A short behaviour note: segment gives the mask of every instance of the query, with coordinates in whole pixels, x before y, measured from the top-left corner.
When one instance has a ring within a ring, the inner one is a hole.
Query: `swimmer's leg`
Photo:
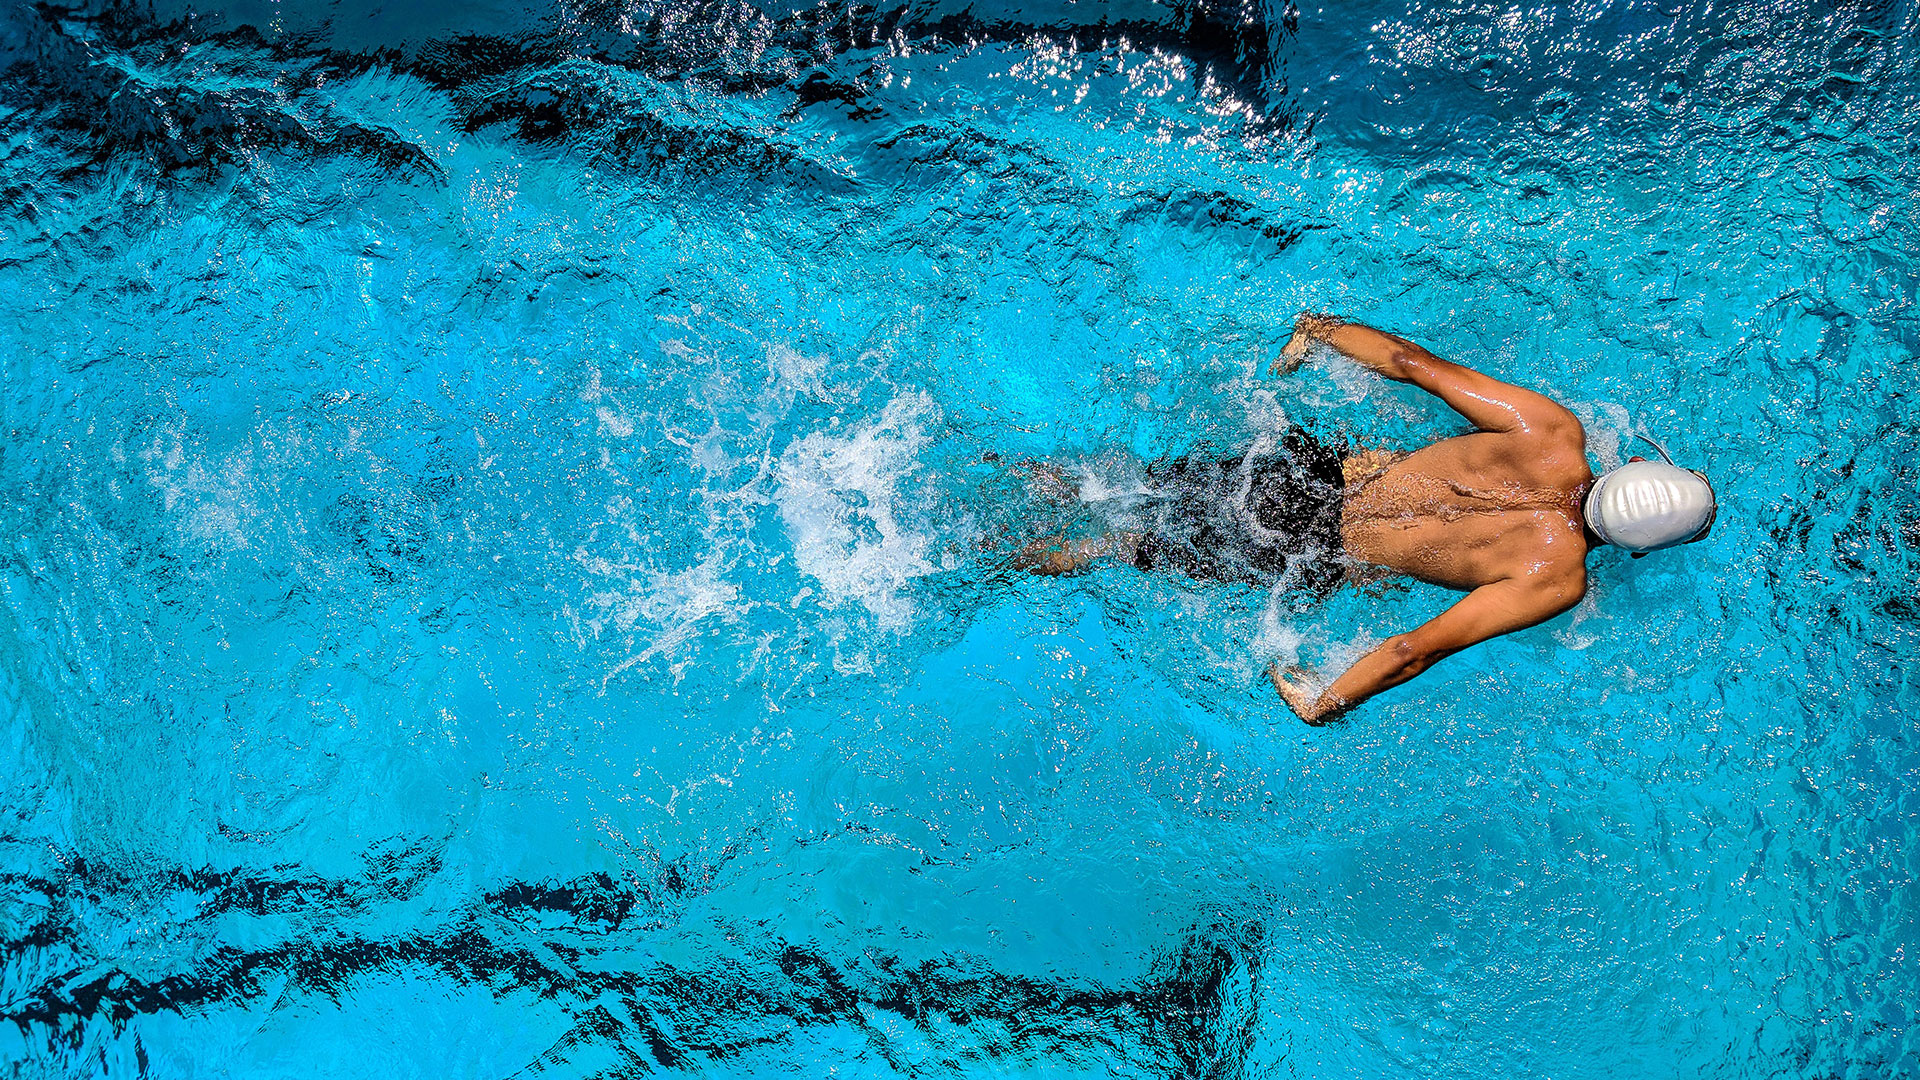
[[[993,450],[981,453],[980,462],[993,468],[974,493],[980,508],[981,533],[972,540],[974,551],[1003,551],[1037,535],[1058,534],[1074,527],[1071,523],[1077,516],[1079,488],[1063,465],[1032,458],[1010,459]]]
[[[1061,576],[1077,573],[1086,569],[1097,559],[1110,557],[1129,564],[1136,563],[1142,538],[1139,533],[1116,533],[1099,537],[1070,541],[1064,536],[1030,542],[1014,555],[1011,565],[1016,569],[1046,576]]]

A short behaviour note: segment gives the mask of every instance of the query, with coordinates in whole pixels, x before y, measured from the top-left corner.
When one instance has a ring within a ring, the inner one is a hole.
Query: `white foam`
[[[1130,500],[1148,494],[1150,490],[1142,464],[1136,457],[1117,453],[1071,464],[1068,468],[1073,476],[1079,499],[1083,502],[1093,504],[1116,500]]]
[[[1266,386],[1250,389],[1245,398],[1246,406],[1246,420],[1249,430],[1255,434],[1256,440],[1264,440],[1270,449],[1276,434],[1292,425],[1285,408],[1274,391]],[[1257,449],[1249,453],[1259,453]]]
[[[680,662],[671,665],[677,683],[690,656],[681,648],[695,637],[710,618],[731,619],[741,600],[738,588],[724,578],[720,557],[716,555],[680,571],[643,573],[626,580],[625,588],[594,593],[589,598],[599,613],[584,624],[596,637],[610,625],[623,632],[653,630],[645,647],[627,657],[605,674],[603,684],[627,669],[661,655]],[[616,566],[583,549],[575,552],[575,559],[590,572],[600,575],[635,568]]]
[[[1381,643],[1381,639],[1362,628],[1348,642],[1326,641],[1320,628],[1318,615],[1309,616],[1314,632],[1304,631],[1288,617],[1298,612],[1286,598],[1288,582],[1283,578],[1270,593],[1267,605],[1260,618],[1258,631],[1251,645],[1251,656],[1264,670],[1270,663],[1285,667],[1298,665],[1306,669],[1322,689]],[[1308,666],[1304,655],[1309,649],[1320,654],[1319,663]]]
[[[802,353],[785,344],[776,343],[765,346],[766,361],[776,383],[790,392],[824,398],[833,397],[824,379],[827,361],[826,355],[810,355]]]
[[[1325,651],[1322,667],[1330,680],[1335,679],[1382,643],[1382,639],[1365,630],[1360,630],[1349,641],[1329,643]]]
[[[1625,461],[1627,444],[1632,438],[1633,426],[1630,414],[1624,406],[1609,402],[1592,402],[1568,401],[1567,408],[1579,418],[1585,431],[1588,451],[1600,462],[1602,471],[1613,469]]]
[[[1575,608],[1566,622],[1556,620],[1551,632],[1556,641],[1566,648],[1583,651],[1598,641],[1605,635],[1597,630],[1588,628],[1586,624],[1600,616],[1596,587],[1590,587],[1587,593]]]
[[[1321,407],[1358,402],[1366,398],[1382,379],[1379,375],[1328,346],[1316,343],[1309,358],[1318,362],[1336,394],[1329,395],[1323,391],[1306,398],[1311,405]]]
[[[1272,596],[1260,619],[1258,633],[1252,645],[1252,654],[1256,660],[1276,662],[1284,666],[1299,663],[1302,646],[1306,639],[1305,634],[1294,624],[1283,618],[1282,606],[1277,593]]]
[[[899,628],[911,620],[914,608],[901,592],[910,581],[934,570],[927,557],[933,542],[902,523],[901,512],[908,506],[901,487],[921,466],[918,455],[930,441],[924,429],[936,414],[931,398],[920,391],[898,394],[874,421],[831,434],[817,430],[790,444],[775,467],[775,498],[800,569],[820,582],[822,602],[833,608],[850,599],[864,605],[884,627]]]
[[[1328,346],[1315,344],[1307,357],[1324,377],[1301,380],[1297,401],[1315,411],[1332,410],[1366,400],[1382,415],[1417,422],[1426,415],[1422,408],[1395,394],[1378,392],[1388,380]]]
[[[597,406],[595,411],[600,433],[623,439],[631,437],[634,432],[634,425],[631,419],[622,413],[606,406]]]
[[[164,509],[173,516],[177,527],[184,536],[230,549],[249,548],[249,534],[263,515],[254,498],[254,461],[251,447],[243,448],[219,460],[208,460],[197,445],[189,449],[187,437],[178,429],[156,435],[150,445],[137,452],[144,465],[147,482],[160,493]]]

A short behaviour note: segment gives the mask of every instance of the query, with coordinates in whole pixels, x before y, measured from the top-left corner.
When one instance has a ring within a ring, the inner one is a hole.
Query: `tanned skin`
[[[1438,397],[1477,429],[1404,456],[1366,449],[1344,459],[1343,545],[1346,555],[1377,570],[1364,578],[1401,574],[1467,594],[1446,611],[1411,631],[1389,637],[1329,684],[1304,668],[1274,664],[1267,672],[1284,701],[1308,724],[1321,725],[1375,695],[1418,676],[1441,659],[1485,640],[1542,623],[1577,605],[1587,591],[1586,556],[1605,542],[1585,527],[1581,505],[1594,479],[1585,456],[1585,432],[1575,415],[1546,397],[1440,358],[1405,338],[1327,316],[1303,314],[1274,368],[1276,375],[1299,367],[1313,343],[1324,343],[1386,378],[1412,384]],[[1071,543],[1064,537],[1029,544],[1013,565],[1048,576],[1078,572],[1102,556],[1128,558],[1139,536],[1118,534]]]
[[[1587,592],[1586,555],[1602,542],[1585,528],[1580,505],[1594,478],[1586,460],[1584,428],[1570,412],[1546,397],[1438,357],[1404,338],[1325,316],[1302,315],[1275,368],[1283,371],[1299,365],[1313,342],[1323,342],[1385,378],[1412,384],[1438,397],[1476,427],[1472,433],[1442,440],[1397,460],[1371,451],[1347,459],[1350,481],[1341,514],[1345,553],[1358,560],[1467,594],[1446,611],[1411,631],[1388,638],[1328,685],[1299,667],[1272,666],[1268,673],[1282,698],[1307,724],[1322,724],[1382,691],[1412,679],[1441,659],[1479,642],[1544,622],[1574,607]]]

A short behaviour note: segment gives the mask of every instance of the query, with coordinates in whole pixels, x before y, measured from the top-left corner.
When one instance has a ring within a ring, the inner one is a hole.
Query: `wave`
[[[511,19],[498,12],[388,16],[380,6],[331,5],[323,13],[251,12],[244,4],[223,12],[164,5],[51,4],[10,12],[3,63],[21,78],[17,103],[41,106],[98,161],[133,154],[168,172],[190,174],[275,151],[365,159],[391,178],[444,180],[433,149],[387,123],[351,114],[328,88],[378,70],[416,81],[440,95],[467,131],[500,127],[529,142],[584,141],[594,161],[646,172],[675,168],[694,180],[737,171],[757,178],[797,172],[805,183],[845,192],[851,179],[780,127],[816,105],[842,110],[853,123],[879,118],[889,107],[875,98],[890,57],[1000,47],[1024,52],[1113,50],[1178,55],[1199,92],[1240,102],[1249,122],[1284,132],[1299,118],[1275,93],[1276,43],[1292,22],[1273,26],[1257,3],[1205,1],[1168,5],[1113,2],[986,8],[953,4],[763,9],[741,4],[556,5],[544,14]],[[740,115],[725,115],[729,100],[747,107]]]

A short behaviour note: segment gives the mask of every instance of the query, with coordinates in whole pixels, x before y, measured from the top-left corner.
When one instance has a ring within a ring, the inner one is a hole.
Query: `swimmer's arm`
[[[1284,700],[1305,722],[1319,726],[1379,693],[1414,678],[1445,657],[1490,638],[1539,624],[1575,606],[1585,591],[1584,573],[1577,575],[1538,575],[1494,583],[1477,588],[1440,615],[1410,632],[1390,638],[1363,657],[1317,695],[1302,672],[1270,669],[1269,674]]]
[[[1383,377],[1412,384],[1435,395],[1479,429],[1495,432],[1538,431],[1546,433],[1569,426],[1578,431],[1578,421],[1570,412],[1541,394],[1497,380],[1485,374],[1438,357],[1414,342],[1370,327],[1323,316],[1303,315],[1297,320],[1294,338],[1282,353],[1304,352],[1308,341],[1322,341]]]

